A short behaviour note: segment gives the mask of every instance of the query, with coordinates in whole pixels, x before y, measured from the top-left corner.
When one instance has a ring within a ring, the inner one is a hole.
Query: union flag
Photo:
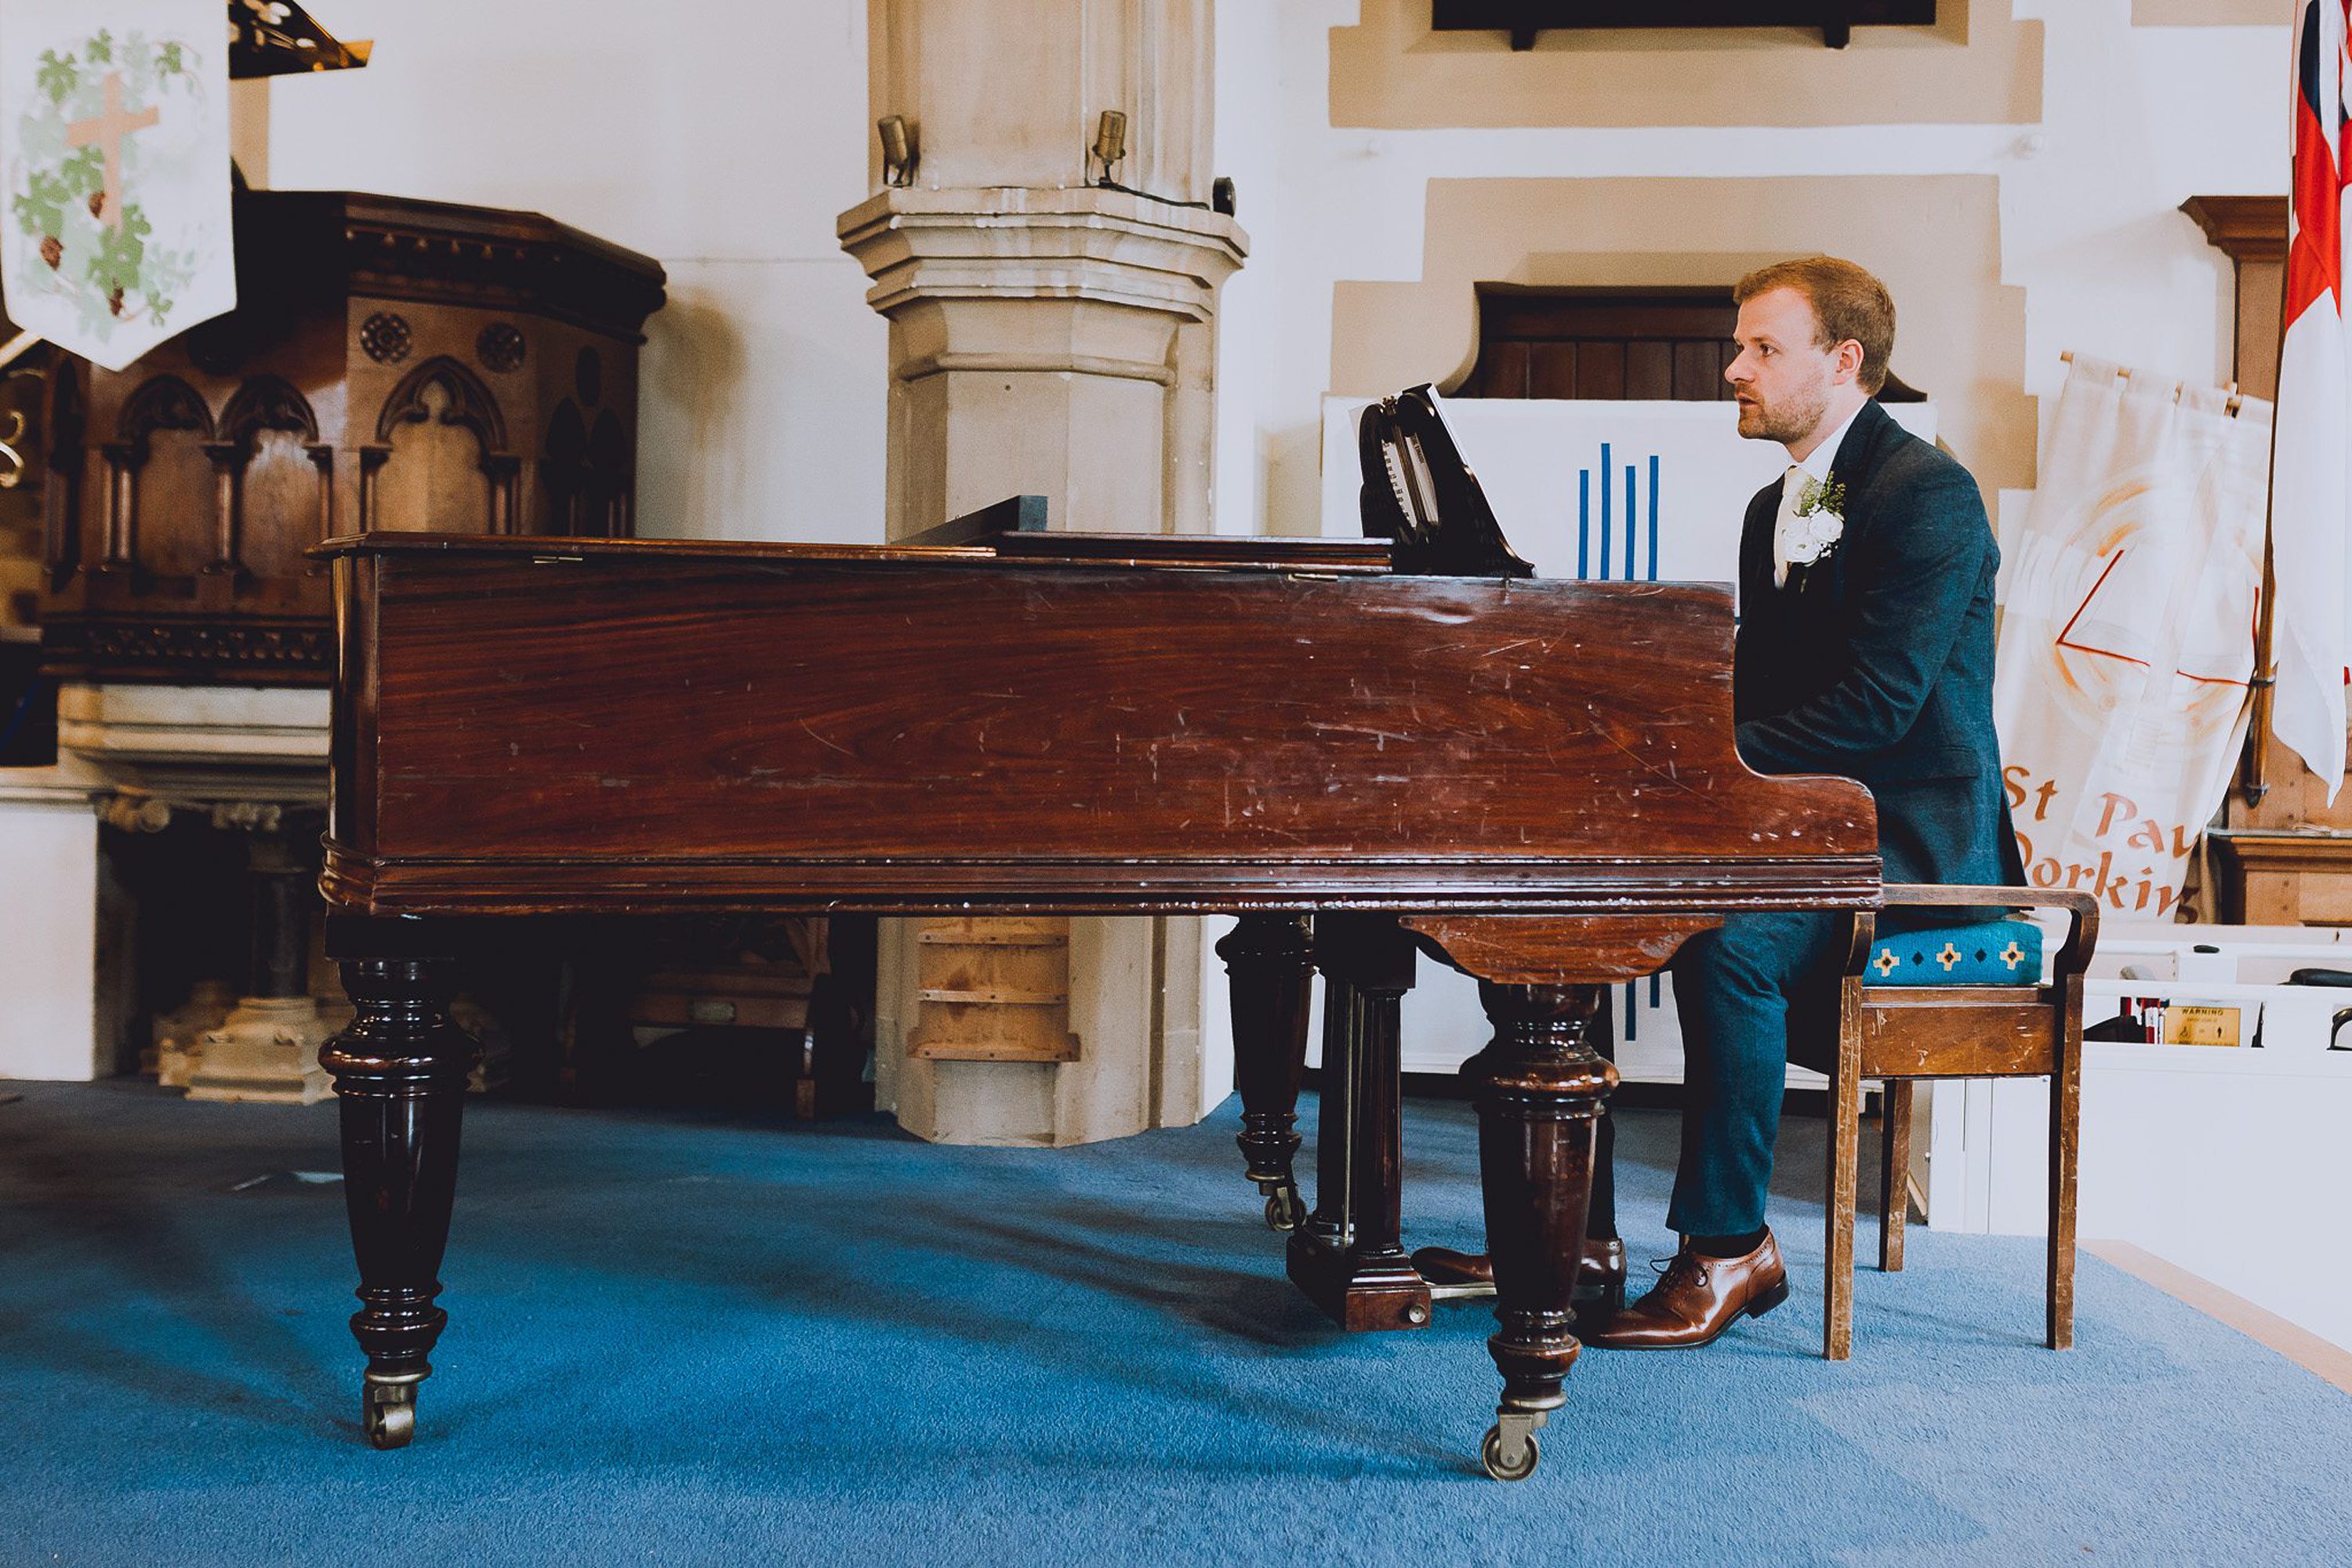
[[[2326,783],[2331,800],[2344,780],[2347,751],[2346,666],[2352,661],[2352,340],[2345,327],[2343,264],[2347,168],[2352,168],[2352,121],[2347,121],[2347,37],[2352,37],[2352,0],[2303,0],[2294,31],[2290,226],[2272,481],[2275,689],[2272,731]]]

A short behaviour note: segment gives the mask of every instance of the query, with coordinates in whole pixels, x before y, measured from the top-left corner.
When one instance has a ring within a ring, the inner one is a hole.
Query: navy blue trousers
[[[1831,911],[1728,915],[1721,927],[1686,942],[1670,965],[1685,1055],[1684,1110],[1680,1158],[1667,1221],[1681,1235],[1735,1236],[1762,1228],[1785,1083],[1790,996],[1834,982],[1835,949],[1843,917]]]

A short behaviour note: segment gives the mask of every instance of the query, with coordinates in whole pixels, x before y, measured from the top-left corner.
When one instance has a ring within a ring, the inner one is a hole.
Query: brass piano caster
[[[1526,1480],[1535,1473],[1539,1460],[1539,1448],[1534,1430],[1545,1422],[1543,1414],[1524,1415],[1503,1412],[1486,1435],[1481,1450],[1482,1466],[1494,1480],[1511,1482]]]
[[[364,1386],[362,1408],[363,1425],[370,1446],[380,1451],[407,1447],[415,1433],[416,1378],[387,1383],[371,1378]]]
[[[1296,1229],[1305,1217],[1305,1206],[1296,1184],[1286,1182],[1272,1186],[1265,1205],[1265,1222],[1272,1230],[1287,1233]]]

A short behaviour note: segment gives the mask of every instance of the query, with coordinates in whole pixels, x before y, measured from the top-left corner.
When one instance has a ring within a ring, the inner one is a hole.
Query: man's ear
[[[1861,344],[1854,339],[1845,339],[1837,345],[1835,352],[1836,374],[1839,381],[1857,381],[1865,355]]]

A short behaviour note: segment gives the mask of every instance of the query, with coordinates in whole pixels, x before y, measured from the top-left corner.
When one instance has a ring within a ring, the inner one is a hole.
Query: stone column
[[[1210,210],[1211,0],[871,0],[871,100],[875,117],[902,119],[915,156],[910,174],[888,184],[877,138],[872,196],[839,219],[841,242],[875,280],[868,301],[889,320],[888,528],[895,538],[1019,493],[1046,495],[1053,526],[1090,531],[1207,532],[1216,289],[1241,262],[1246,240],[1230,216]],[[992,944],[987,929],[885,921],[878,985],[877,1090],[911,1131],[945,1142],[1066,1144],[1198,1120],[1200,942],[1197,921],[1024,921]],[[1125,116],[1122,156],[1108,169],[1093,153],[1106,110]],[[951,978],[1020,974],[1020,987]]]

